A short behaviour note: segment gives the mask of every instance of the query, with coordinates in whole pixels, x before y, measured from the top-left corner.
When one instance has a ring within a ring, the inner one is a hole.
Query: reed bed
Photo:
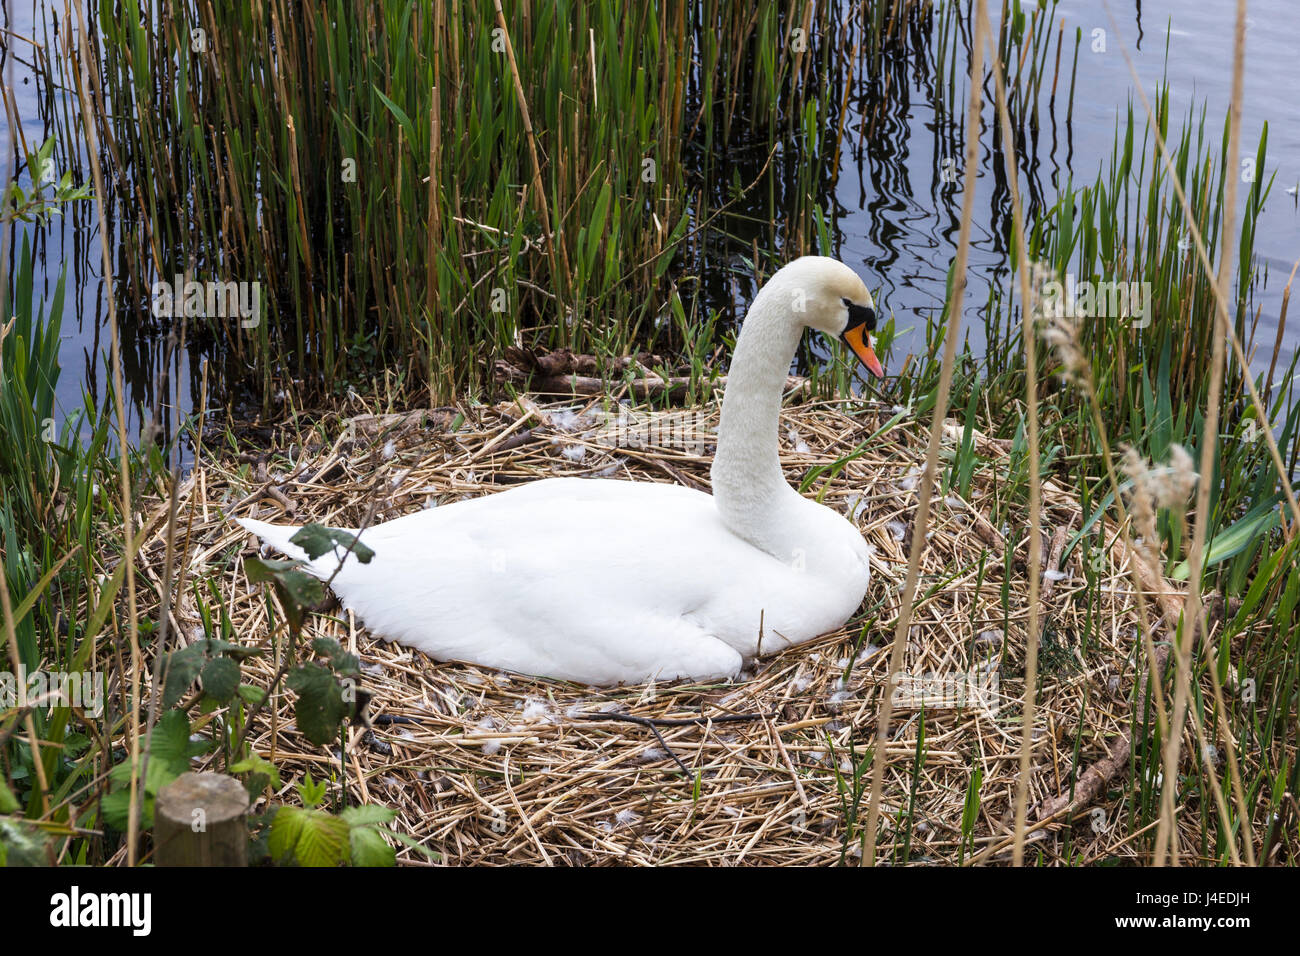
[[[213,395],[253,399],[267,412],[274,393],[289,386],[314,402],[385,372],[401,377],[421,400],[447,401],[486,385],[491,367],[481,356],[526,339],[606,354],[694,346],[713,309],[731,310],[728,291],[812,248],[833,254],[840,157],[907,125],[914,73],[936,75],[926,92],[956,156],[965,135],[949,107],[962,99],[952,67],[969,54],[970,10],[953,2],[747,4],[731,2],[500,4],[487,0],[380,5],[352,0],[302,6],[279,0],[256,6],[172,0],[106,0],[85,6],[86,54],[44,24],[31,59],[61,164],[89,182],[85,138],[93,131],[106,179],[105,207],[115,235],[116,295],[127,331],[147,340],[178,328],[184,348],[213,360]],[[1058,82],[1061,36],[1051,42],[1056,10],[1004,8],[997,41],[1021,70],[1010,103],[1020,137],[1038,133],[1038,87]],[[154,282],[184,280],[257,283],[260,313],[256,325],[227,314],[197,318],[154,315]],[[91,109],[62,94],[79,86],[84,65]]]
[[[130,181],[113,178],[110,205],[122,219],[123,297],[143,317],[149,310],[151,279],[180,275],[260,283],[263,321],[252,327],[216,322],[224,371],[267,400],[281,372],[303,381],[307,393],[338,390],[382,365],[443,400],[481,385],[481,365],[471,357],[482,343],[509,344],[526,328],[553,344],[623,353],[665,312],[675,287],[664,275],[689,227],[710,216],[684,166],[684,143],[696,129],[706,153],[734,136],[777,135],[787,112],[799,119],[818,97],[813,58],[782,39],[796,23],[810,28],[814,3],[752,9],[736,3],[507,4],[485,0],[384,5],[348,0],[303,6],[280,0],[255,6],[143,0],[120,11],[103,2],[91,25],[99,42],[89,69],[108,107],[85,118],[96,126],[109,172],[130,170]],[[824,64],[832,46],[810,39]],[[625,317],[611,326],[597,320],[609,313]]]
[[[783,415],[783,456],[789,480],[853,517],[872,546],[872,584],[862,613],[838,632],[753,664],[740,682],[622,686],[608,691],[437,661],[377,639],[342,611],[313,614],[302,638],[331,637],[361,656],[371,726],[353,725],[333,754],[302,739],[285,700],[269,707],[248,740],[253,750],[282,768],[285,801],[298,774],[331,777],[340,804],[381,803],[399,811],[394,827],[453,863],[836,863],[860,855],[871,750],[926,446],[925,428],[887,405],[812,401],[790,406]],[[241,642],[269,650],[275,646],[270,605],[243,573],[251,539],[228,520],[235,515],[345,527],[397,517],[436,499],[443,503],[554,475],[599,475],[706,486],[716,408],[636,413],[651,437],[657,419],[681,439],[686,420],[700,449],[610,443],[605,401],[543,403],[527,395],[494,405],[332,418],[308,434],[264,433],[263,453],[205,456],[180,491],[178,550],[191,574],[209,579]],[[984,461],[965,496],[938,489],[904,661],[905,675],[935,677],[940,684],[900,684],[883,793],[879,860],[901,863],[1009,860],[1012,804],[1019,761],[1025,644],[1028,542],[984,519],[1009,472],[1010,443],[975,433],[973,443]],[[1042,544],[1048,571],[1040,598],[1044,628],[1029,790],[1030,808],[1069,802],[1072,782],[1129,734],[1144,668],[1125,540],[1109,528],[1092,559],[1062,553],[1084,520],[1076,496],[1050,479],[1044,482]],[[1074,827],[1066,813],[1030,833],[1031,846],[1042,861],[1137,858],[1124,825],[1124,792],[1107,788]],[[141,555],[148,579],[161,581],[167,501],[157,499]],[[190,642],[204,633],[192,592],[174,608],[176,634]],[[269,687],[278,662],[274,653],[249,660],[249,679]],[[968,430],[948,422],[943,455],[953,457]],[[997,683],[968,682],[969,696],[950,693],[973,674]],[[583,583],[556,579],[581,603]],[[1197,832],[1190,832],[1184,850],[1194,858]],[[421,861],[408,848],[398,859]]]

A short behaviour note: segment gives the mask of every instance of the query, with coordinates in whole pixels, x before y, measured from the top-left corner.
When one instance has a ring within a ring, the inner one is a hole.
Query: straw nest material
[[[796,486],[819,467],[806,492],[853,517],[873,549],[871,586],[861,612],[842,630],[759,661],[736,682],[631,686],[604,690],[439,661],[374,637],[342,610],[311,615],[304,637],[331,636],[362,658],[372,728],[349,726],[344,757],[309,743],[295,730],[289,694],[263,712],[249,741],[280,768],[284,786],[275,801],[296,801],[292,784],[304,771],[342,781],[349,802],[382,804],[398,811],[394,826],[453,864],[831,864],[858,858],[870,797],[868,764],[907,563],[928,432],[905,411],[869,403],[808,402],[783,412],[782,453],[788,479]],[[265,431],[265,451],[225,457],[205,450],[180,492],[178,555],[186,555],[186,574],[214,580],[242,642],[270,649],[268,594],[245,578],[243,558],[255,554],[255,541],[228,520],[234,516],[351,528],[556,474],[707,485],[717,410],[609,413],[597,399],[542,405],[525,398],[498,405],[325,419],[306,438]],[[978,459],[968,500],[951,491],[937,491],[891,731],[881,813],[880,861],[948,862],[1007,858],[1019,761],[1027,606],[1027,537],[1012,541],[984,515],[1011,514],[1011,527],[1027,525],[1010,444],[975,433],[970,435]],[[1129,853],[1116,810],[1127,775],[1122,767],[1092,786],[1093,807],[1069,806],[1072,782],[1127,744],[1136,666],[1144,668],[1127,551],[1103,528],[1107,548],[1064,547],[1083,519],[1073,494],[1049,481],[1044,485],[1042,640],[1029,798],[1031,822],[1053,814],[1030,838],[1049,861],[1065,844],[1060,828],[1074,816],[1071,852],[1078,861]],[[181,643],[201,632],[191,587],[184,585],[172,615]],[[167,503],[159,500],[141,559],[158,576]],[[270,652],[245,663],[246,679],[268,685],[278,665]],[[555,568],[556,583],[581,604],[583,583]],[[951,423],[944,436],[945,468],[964,437]],[[1087,601],[1081,554],[1100,583]],[[425,857],[399,846],[399,861],[418,864]]]

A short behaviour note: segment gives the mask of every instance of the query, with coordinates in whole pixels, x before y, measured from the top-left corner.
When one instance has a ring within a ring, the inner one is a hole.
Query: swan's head
[[[874,334],[877,324],[877,315],[873,299],[862,280],[854,270],[835,259],[817,256],[805,256],[791,262],[776,273],[768,285],[779,284],[790,296],[791,314],[805,325],[833,337],[838,337],[848,346],[864,367],[878,377],[883,377],[884,371],[874,352]]]

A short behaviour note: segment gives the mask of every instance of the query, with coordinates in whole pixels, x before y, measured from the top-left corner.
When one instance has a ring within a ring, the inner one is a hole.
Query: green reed
[[[1223,426],[1214,451],[1215,473],[1201,477],[1212,486],[1206,583],[1218,595],[1210,647],[1193,649],[1191,709],[1217,747],[1213,753],[1194,748],[1180,798],[1198,818],[1203,860],[1228,860],[1227,839],[1210,793],[1211,774],[1227,788],[1219,719],[1205,679],[1212,668],[1228,691],[1229,727],[1242,768],[1243,788],[1253,819],[1241,822],[1230,800],[1228,815],[1238,842],[1249,832],[1268,849],[1284,838],[1294,818],[1282,794],[1295,776],[1296,687],[1300,682],[1300,575],[1275,466],[1259,434],[1270,428],[1293,475],[1300,444],[1300,403],[1295,402],[1296,361],[1279,363],[1279,338],[1258,345],[1271,371],[1258,375],[1229,357],[1221,406]],[[1149,322],[1105,302],[1078,319],[1080,345],[1091,360],[1091,372],[1112,449],[1129,443],[1150,459],[1162,463],[1175,442],[1198,454],[1208,391],[1205,369],[1212,348],[1214,291],[1191,251],[1182,214],[1152,137],[1130,108],[1118,123],[1113,154],[1093,184],[1070,189],[1030,227],[1030,256],[1077,282],[1136,281],[1150,284]],[[1100,468],[1099,436],[1079,391],[1048,377],[1038,384],[1044,439],[1042,472],[1077,490],[1089,525],[1073,531],[1067,553],[1102,546],[1093,523],[1114,505]],[[975,376],[957,380],[954,401],[1007,410],[993,421],[1000,434],[1013,439],[1012,467],[995,523],[1012,517],[1006,505],[1023,501],[1025,491],[1016,458],[1023,455],[1023,417],[1018,407],[1024,386],[1019,314],[994,291],[985,310],[988,349]],[[1215,259],[1222,214],[1225,177],[1243,175],[1243,166],[1227,156],[1227,132],[1215,137],[1203,110],[1188,112],[1173,134],[1167,89],[1155,100],[1156,117],[1196,223]],[[1253,262],[1255,228],[1273,180],[1266,172],[1268,131],[1265,127],[1253,155],[1235,252],[1240,258],[1232,312],[1237,336],[1254,343],[1259,312],[1250,302],[1263,277]],[[1158,819],[1162,744],[1150,714],[1133,713],[1137,726],[1123,833],[1145,832],[1138,846],[1150,846],[1155,836],[1143,830]],[[1160,522],[1171,580],[1186,578],[1186,527],[1182,515],[1165,515]],[[915,366],[920,375],[912,393],[932,390],[936,339],[927,357]],[[1269,404],[1267,422],[1251,407],[1244,383],[1249,375]],[[959,448],[952,465],[955,480],[968,465]],[[1082,600],[1094,601],[1098,582],[1090,577]],[[1146,667],[1137,657],[1129,665],[1142,675]],[[1172,687],[1172,665],[1164,678]]]
[[[94,66],[112,113],[96,118],[110,168],[131,173],[114,198],[123,220],[124,298],[143,314],[149,308],[151,279],[184,276],[260,283],[264,321],[251,330],[226,321],[207,330],[229,349],[229,365],[263,393],[289,379],[333,389],[382,365],[443,400],[488,382],[488,355],[519,339],[615,354],[654,337],[654,324],[674,292],[668,270],[689,228],[709,215],[682,163],[687,144],[701,142],[705,153],[736,135],[777,137],[787,124],[810,125],[804,94],[811,75],[828,64],[836,27],[809,2],[755,12],[738,3],[511,4],[501,31],[492,2],[378,4],[336,0],[320,5],[133,2],[100,5],[100,58]]]

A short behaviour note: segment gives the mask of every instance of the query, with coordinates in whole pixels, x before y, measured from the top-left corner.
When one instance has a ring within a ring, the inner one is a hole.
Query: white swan
[[[364,529],[359,539],[375,552],[369,565],[349,556],[331,584],[336,594],[373,632],[439,658],[599,685],[685,678],[700,680],[736,676],[744,659],[811,639],[839,627],[858,609],[869,582],[868,548],[856,527],[835,511],[799,495],[784,479],[778,452],[778,421],[782,390],[805,325],[843,339],[874,374],[883,374],[871,346],[876,314],[870,293],[854,271],[832,258],[803,257],[776,272],[753,300],[736,345],[721,413],[710,494],[663,483],[557,478],[422,511]],[[306,553],[288,541],[299,528],[240,518],[241,525],[281,552],[303,560]],[[326,554],[311,565],[312,572],[327,578],[338,565],[338,557]]]

